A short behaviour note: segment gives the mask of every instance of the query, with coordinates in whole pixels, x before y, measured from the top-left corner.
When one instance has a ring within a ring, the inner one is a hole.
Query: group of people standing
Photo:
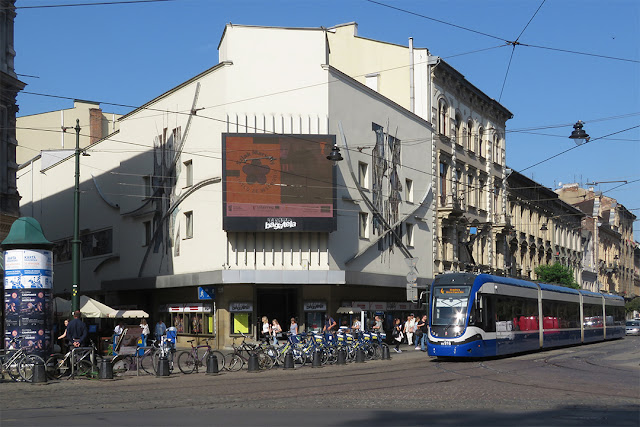
[[[416,317],[412,312],[403,323],[400,318],[395,318],[394,321],[392,333],[392,337],[395,345],[394,349],[397,353],[401,353],[400,345],[405,342],[410,348],[414,346],[416,350],[426,351],[426,345],[428,333],[428,318],[426,314],[421,317]]]
[[[283,330],[277,319],[273,318],[270,324],[268,317],[263,315],[262,319],[261,337],[266,340],[270,341],[274,345],[278,345],[278,337],[282,335]],[[290,320],[289,333],[292,335],[298,335],[298,324],[296,319],[293,316]]]

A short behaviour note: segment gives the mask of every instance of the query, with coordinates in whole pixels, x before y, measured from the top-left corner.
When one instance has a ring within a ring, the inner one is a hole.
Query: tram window
[[[624,307],[605,305],[606,315],[606,324],[609,328],[609,326],[625,326],[625,320]]]
[[[544,300],[542,305],[543,311],[543,327],[546,329],[560,329],[575,328],[579,327],[579,303],[575,302],[548,300]]]
[[[496,328],[495,315],[495,296],[478,294],[475,300],[473,309],[471,313],[469,322],[470,326],[477,326],[481,328],[486,332],[495,332]]]
[[[602,306],[597,304],[583,304],[583,323],[585,327],[603,327],[603,317]]]
[[[538,309],[537,300],[525,298],[521,298],[506,296],[496,296],[496,321],[504,323],[507,330],[538,330]]]

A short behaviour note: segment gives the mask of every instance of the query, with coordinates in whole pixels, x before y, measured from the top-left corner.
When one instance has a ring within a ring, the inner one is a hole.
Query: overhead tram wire
[[[178,0],[124,0],[122,1],[96,2],[94,3],[79,3],[65,4],[43,5],[23,6],[7,7],[4,9],[30,9],[53,8],[76,7],[95,6],[118,5],[148,3],[171,2]]]

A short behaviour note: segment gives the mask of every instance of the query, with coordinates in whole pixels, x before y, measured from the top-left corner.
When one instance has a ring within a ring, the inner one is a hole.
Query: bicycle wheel
[[[112,362],[113,368],[113,374],[116,376],[122,376],[130,369],[136,364],[129,355],[121,356],[120,355],[115,357]]]
[[[44,366],[45,362],[42,358],[36,355],[27,355],[23,358],[22,358],[18,364],[18,369],[21,379],[26,382],[31,382],[33,377],[34,369],[35,364],[41,364]]]
[[[86,360],[78,360],[76,363],[74,374],[76,376],[87,376],[91,374],[93,370],[93,366],[90,361]]]
[[[195,371],[197,372],[201,369],[199,368],[204,368],[206,371],[207,358],[210,351],[210,348],[205,347],[201,347],[196,349],[196,353],[197,357],[195,361]]]
[[[225,359],[224,354],[219,351],[213,350],[210,353],[211,356],[215,356],[217,360],[218,368],[219,373],[225,369]]]
[[[60,354],[54,354],[48,358],[45,363],[45,369],[48,377],[52,379],[59,379],[65,376],[70,374],[70,368],[64,355]]]
[[[149,352],[144,354],[140,360],[140,367],[145,373],[150,374],[155,374],[157,369],[157,367],[154,363],[154,358],[155,352]]]
[[[268,370],[272,368],[274,364],[274,359],[264,352],[259,352],[258,355],[258,365],[260,370]]]
[[[183,351],[178,354],[177,361],[178,366],[180,370],[184,374],[191,374],[195,369],[197,363],[193,355],[190,351]]]
[[[20,375],[18,367],[19,366],[19,362],[17,358],[11,362],[6,368],[7,373],[9,376],[13,381],[18,382],[22,381],[22,377]]]
[[[225,368],[230,371],[233,372],[239,371],[243,367],[244,363],[244,360],[238,355],[234,353],[231,353],[226,356],[225,357]]]

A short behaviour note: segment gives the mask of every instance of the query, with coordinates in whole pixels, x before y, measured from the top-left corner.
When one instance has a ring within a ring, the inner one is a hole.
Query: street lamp
[[[584,123],[580,120],[573,125],[574,129],[569,137],[569,138],[574,140],[574,141],[578,146],[584,143],[589,142],[590,136],[583,129]]]
[[[74,234],[72,242],[72,293],[71,297],[72,313],[80,309],[78,289],[79,288],[80,270],[80,248],[81,242],[79,236],[79,228],[80,230],[79,219],[80,191],[79,190],[80,166],[80,149],[79,142],[80,132],[79,119],[77,119],[75,128],[76,134],[75,159],[75,179],[74,202]],[[62,127],[63,133],[69,128],[65,127]]]
[[[336,143],[333,147],[332,151],[330,153],[326,158],[331,161],[332,161],[334,166],[338,166],[337,165],[338,162],[344,160]]]

